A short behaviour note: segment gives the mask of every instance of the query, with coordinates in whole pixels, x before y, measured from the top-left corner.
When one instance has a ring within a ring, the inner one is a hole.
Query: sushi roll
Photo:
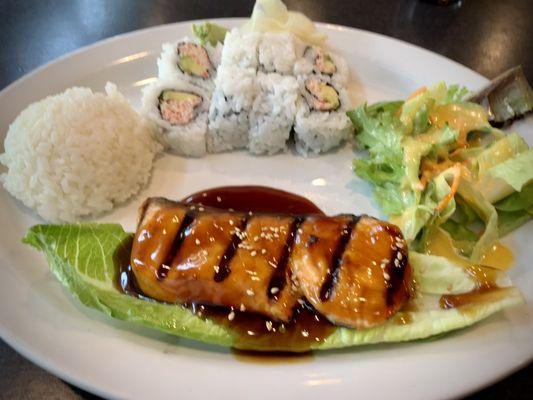
[[[348,95],[345,89],[331,82],[331,80],[318,75],[299,76],[300,98],[294,126],[296,151],[305,156],[325,152],[339,145],[348,138],[353,127],[346,114],[346,110],[350,107]]]
[[[298,84],[295,77],[289,76],[283,76],[279,74],[272,74],[258,73],[257,77],[258,89],[258,94],[255,99],[252,111],[250,115],[250,119],[249,142],[248,147],[250,152],[256,154],[272,154],[286,150],[296,113],[296,107],[298,96]]]
[[[257,69],[258,65],[258,47],[261,36],[258,32],[244,32],[237,28],[235,28],[226,34],[221,57],[221,65],[226,66],[235,66],[241,68],[248,68]]]
[[[253,68],[240,68],[236,66],[223,66],[219,67],[215,82],[216,86],[213,94],[209,111],[209,125],[207,141],[208,151],[213,153],[242,148],[248,146],[248,133],[250,126],[249,116],[257,92],[256,73]]]
[[[295,63],[294,70],[294,75],[305,75],[314,74],[326,77],[330,77],[333,83],[340,85],[346,85],[349,77],[349,71],[347,63],[344,58],[333,53],[334,52],[327,51],[317,46],[307,46],[303,47],[300,47],[300,52],[303,52]]]
[[[142,108],[143,114],[157,126],[157,139],[174,153],[185,156],[200,157],[206,154],[206,137],[208,121],[209,95],[204,89],[185,81],[176,79],[168,82],[157,81],[143,90]]]
[[[292,75],[296,58],[295,41],[293,35],[287,32],[281,33],[268,32],[263,34],[259,43],[258,52],[259,70],[265,72],[273,72],[286,75]]]
[[[214,85],[213,81],[216,74],[216,70],[220,62],[220,46],[215,48],[209,45],[203,46],[197,42],[188,38],[184,38],[176,43],[167,43],[163,44],[163,50],[157,62],[159,73],[159,78],[164,81],[170,81],[174,79],[181,79],[205,88],[211,91]]]

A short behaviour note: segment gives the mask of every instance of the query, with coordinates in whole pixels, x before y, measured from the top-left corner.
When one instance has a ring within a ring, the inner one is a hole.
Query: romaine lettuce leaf
[[[286,345],[272,345],[263,340],[257,340],[251,337],[245,340],[237,339],[233,331],[227,327],[219,325],[208,319],[202,319],[181,306],[140,299],[122,293],[118,288],[118,277],[120,266],[129,261],[132,235],[123,231],[121,225],[107,224],[75,224],[71,225],[37,225],[29,230],[24,242],[45,253],[52,272],[63,285],[86,306],[99,310],[114,318],[138,323],[174,335],[219,345],[259,351],[273,350],[290,351],[302,351],[301,347]],[[407,311],[400,312],[386,323],[372,329],[358,330],[338,327],[323,341],[312,345],[311,349],[332,349],[373,343],[406,341],[425,338],[468,326],[502,309],[523,303],[523,298],[517,289],[510,287],[478,296],[475,302],[454,309],[442,309],[439,305],[440,296],[444,294],[456,294],[472,290],[476,286],[473,278],[461,267],[443,258],[410,252],[411,262],[418,287],[417,296],[411,300]],[[498,282],[504,284],[509,282],[502,272]]]

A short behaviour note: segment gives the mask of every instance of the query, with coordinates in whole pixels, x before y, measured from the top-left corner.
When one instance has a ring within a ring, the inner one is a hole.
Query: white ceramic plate
[[[111,319],[81,305],[51,276],[43,256],[20,242],[27,229],[41,220],[0,188],[0,333],[3,339],[25,356],[62,378],[89,391],[108,397],[125,398],[246,398],[267,399],[292,398],[383,398],[390,395],[400,399],[426,399],[455,397],[480,388],[526,364],[533,356],[532,332],[533,270],[528,269],[533,253],[528,247],[533,231],[531,223],[505,240],[515,253],[518,265],[510,274],[527,297],[528,305],[501,313],[475,326],[432,341],[402,344],[373,346],[287,358],[256,358],[237,355],[227,350],[181,339]],[[133,231],[138,203],[151,194],[177,198],[208,187],[239,184],[261,184],[285,189],[307,196],[328,213],[352,212],[379,215],[368,185],[354,177],[350,169],[353,153],[346,149],[310,160],[288,154],[269,157],[253,157],[243,153],[216,154],[196,161],[167,155],[157,161],[151,183],[134,200],[100,219],[121,223]],[[90,46],[41,68],[16,82],[0,93],[0,138],[4,137],[10,121],[31,102],[74,85],[84,85],[100,91],[109,79],[137,106],[140,98],[140,88],[156,75],[156,59],[162,43],[189,34],[191,23],[179,23],[131,33]],[[459,64],[414,46],[375,34],[338,26],[319,24],[329,36],[329,44],[347,58],[352,70],[353,82],[352,92],[355,102],[401,98],[420,86],[443,81],[459,83],[475,89],[486,83],[486,79]],[[531,120],[515,127],[531,141],[533,134]],[[243,20],[219,20],[221,24],[234,26]]]

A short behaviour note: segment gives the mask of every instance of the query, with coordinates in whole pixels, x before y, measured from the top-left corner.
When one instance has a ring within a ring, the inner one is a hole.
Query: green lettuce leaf
[[[516,192],[496,203],[494,206],[498,214],[498,228],[500,236],[504,236],[527,222],[533,218],[533,182],[523,187],[520,192]]]
[[[225,39],[226,34],[228,31],[228,29],[220,25],[213,23],[205,22],[201,24],[192,24],[192,30],[194,34],[200,41],[203,46],[208,43],[212,46],[215,46],[219,43],[223,44]]]
[[[129,261],[132,235],[123,231],[121,225],[107,224],[76,224],[72,225],[38,225],[31,228],[23,241],[45,253],[52,272],[63,285],[86,306],[99,310],[114,318],[138,323],[174,335],[219,345],[259,351],[273,350],[290,351],[305,351],[297,345],[272,345],[265,341],[250,337],[245,340],[239,339],[229,327],[219,325],[211,320],[198,317],[182,306],[141,299],[124,294],[118,289],[120,266]],[[524,303],[519,290],[509,286],[477,297],[476,301],[458,308],[442,309],[439,305],[440,295],[468,292],[475,287],[475,280],[461,267],[453,264],[444,258],[419,254],[411,252],[411,262],[418,287],[417,294],[408,305],[409,311],[400,312],[386,323],[372,329],[358,330],[338,327],[323,341],[311,345],[311,349],[323,350],[375,343],[405,341],[425,338],[468,326],[505,308]],[[504,285],[509,283],[508,278],[502,273],[497,283]]]

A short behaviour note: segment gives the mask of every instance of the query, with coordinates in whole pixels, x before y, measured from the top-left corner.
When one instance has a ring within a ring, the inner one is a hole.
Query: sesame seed
[[[233,208],[229,208],[228,211],[233,212],[234,212],[234,209]]]
[[[234,221],[233,220],[229,220],[229,223],[232,227],[234,225]]]
[[[273,268],[277,268],[277,266],[274,262],[270,261],[268,261],[268,264],[272,266]]]
[[[210,242],[215,242],[215,238],[214,237],[210,237],[209,241],[210,239]]]
[[[253,281],[258,281],[261,279],[259,277],[255,276],[254,276],[250,279]]]
[[[302,299],[298,299],[297,301],[300,305],[304,305],[304,300]]]
[[[261,251],[261,254],[266,254],[267,250],[266,252],[266,249],[263,248]]]
[[[227,315],[228,320],[232,321],[234,319],[235,315],[234,311],[232,310],[228,315],[228,317]]]
[[[195,210],[196,207],[194,205],[190,207],[190,210]]]
[[[400,267],[400,264],[399,259],[395,259],[394,262],[394,264],[396,267]]]
[[[195,239],[195,243],[196,245],[200,245],[200,241],[197,237],[197,239]]]
[[[390,275],[388,273],[384,272],[383,275],[384,279],[388,281],[389,279],[390,281]]]
[[[397,258],[398,260],[402,260],[403,256],[404,255],[400,252],[397,253]]]
[[[218,267],[220,266],[216,265],[213,267],[215,272],[218,273],[220,268]]]
[[[245,312],[246,310],[246,308],[244,304],[242,302],[240,305],[240,310],[241,312]]]
[[[306,330],[302,330],[301,333],[303,337],[307,337],[309,336],[309,332]]]
[[[272,329],[272,321],[265,321],[265,324],[268,331],[271,331]]]
[[[253,257],[255,257],[257,255],[257,251],[256,250],[252,250],[254,251],[251,251],[250,255]]]
[[[253,214],[252,210],[251,212],[250,210],[248,213],[249,216],[252,216]]]
[[[277,287],[272,287],[270,291],[271,294],[275,294],[279,292],[279,288]]]
[[[249,289],[247,289],[246,292],[248,296],[253,296],[254,294],[253,290]]]
[[[222,200],[220,196],[217,196],[216,199],[217,202],[221,202]]]
[[[297,234],[302,234],[303,232],[304,231],[300,228],[298,228],[297,232],[299,233]]]

